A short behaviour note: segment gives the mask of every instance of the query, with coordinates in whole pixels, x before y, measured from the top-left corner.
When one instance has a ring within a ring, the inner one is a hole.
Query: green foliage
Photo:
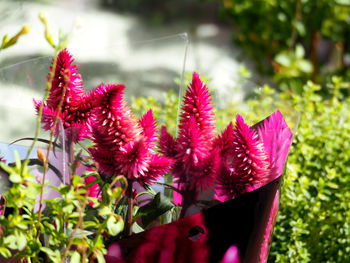
[[[288,162],[288,167],[281,199],[281,204],[270,252],[270,262],[348,262],[350,258],[350,234],[349,230],[350,214],[350,152],[349,141],[350,137],[349,108],[350,100],[342,96],[341,89],[347,86],[346,83],[342,83],[340,78],[333,77],[332,82],[329,86],[332,92],[332,96],[324,100],[317,94],[321,87],[309,82],[304,87],[303,96],[292,95],[291,99],[293,104],[302,114],[301,119]]]
[[[305,78],[310,77],[319,82],[324,81],[323,77],[325,72],[331,73],[335,71],[343,76],[348,76],[344,64],[344,56],[350,52],[350,45],[346,40],[349,33],[349,25],[350,6],[349,1],[339,0],[335,1],[325,0],[294,0],[288,1],[264,0],[260,1],[252,0],[222,0],[223,12],[233,24],[233,36],[235,41],[240,44],[243,50],[259,62],[259,66],[262,71],[277,73],[276,81],[292,88],[298,83],[298,89],[302,88]],[[293,83],[284,81],[284,78],[298,79],[302,82]],[[307,51],[300,56],[300,49],[301,45]],[[267,62],[270,66],[266,68]]]
[[[139,117],[150,109],[152,109],[153,113],[157,118],[157,122],[159,127],[166,125],[169,132],[174,136],[176,132],[177,116],[179,99],[179,95],[172,90],[168,92],[163,94],[164,98],[164,101],[161,105],[155,98],[151,97],[133,97],[132,99],[131,108],[134,113]]]
[[[268,86],[261,87],[253,99],[249,99],[244,105],[228,105],[224,108],[215,110],[218,130],[223,130],[229,121],[233,121],[237,113],[242,113],[251,125],[264,118],[275,110],[280,109],[291,129],[295,130],[295,113],[293,108],[302,114],[290,153],[287,164],[283,187],[281,193],[280,209],[270,249],[269,262],[349,262],[350,258],[350,135],[350,99],[343,96],[344,91],[349,88],[349,84],[338,77],[332,77],[332,82],[328,84],[331,96],[325,98],[320,94],[321,87],[309,81],[302,87],[301,94],[285,90],[280,93]],[[175,108],[175,104],[159,105],[160,108]],[[167,127],[174,125],[174,119],[167,123]],[[148,108],[144,100],[143,107]]]
[[[1,233],[0,238],[0,255],[6,258],[13,257],[30,260],[30,262],[42,262],[38,256],[40,252],[44,252],[51,262],[60,262],[67,256],[73,261],[78,259],[79,254],[69,249],[71,245],[80,246],[85,252],[86,259],[95,255],[101,263],[106,252],[104,239],[109,236],[116,236],[122,232],[124,225],[123,220],[119,215],[115,214],[113,209],[115,201],[120,199],[122,194],[119,186],[111,190],[110,184],[106,184],[106,190],[102,193],[107,197],[100,201],[96,198],[88,197],[84,177],[73,175],[71,185],[62,184],[58,187],[49,186],[61,195],[52,199],[45,200],[46,207],[40,219],[38,218],[39,214],[35,205],[41,192],[42,186],[29,171],[26,162],[21,162],[16,154],[15,167],[0,162],[1,169],[7,173],[12,185],[3,195],[7,203],[3,208],[4,214],[0,216]],[[88,201],[94,201],[94,207],[88,207]],[[11,208],[11,213],[4,213]],[[42,241],[45,237],[47,242]],[[64,250],[67,250],[65,255]]]

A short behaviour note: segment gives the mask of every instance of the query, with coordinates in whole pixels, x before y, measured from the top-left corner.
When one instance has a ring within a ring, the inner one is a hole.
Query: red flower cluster
[[[87,137],[92,138],[95,144],[90,150],[93,157],[106,177],[118,174],[122,174],[130,180],[142,183],[148,183],[156,179],[170,168],[176,182],[182,191],[192,191],[195,195],[200,188],[204,189],[216,183],[216,199],[224,201],[233,198],[245,192],[250,191],[266,183],[270,174],[280,174],[285,160],[279,160],[279,156],[287,156],[276,152],[273,142],[277,140],[281,143],[290,132],[283,119],[281,114],[277,112],[255,130],[246,124],[241,116],[237,116],[235,128],[231,122],[224,131],[218,137],[215,132],[215,118],[211,96],[206,86],[200,79],[199,75],[195,73],[184,97],[180,119],[178,137],[174,138],[168,133],[166,127],[162,127],[159,142],[162,156],[156,153],[156,144],[158,140],[156,124],[151,109],[139,121],[132,114],[123,97],[125,86],[112,84],[101,84],[93,92],[85,93],[80,76],[71,56],[66,49],[59,53],[48,101],[44,102],[42,120],[46,130],[52,128],[63,89],[67,87],[61,111],[58,116],[62,121],[66,132],[74,142]],[[35,100],[35,106],[37,111],[42,102]],[[275,129],[285,129],[286,133],[275,133]],[[275,134],[279,138],[274,138],[270,133]],[[289,151],[287,146],[284,151]]]
[[[160,146],[162,153],[166,156],[174,160],[174,165],[172,168],[172,172],[181,189],[187,191],[193,189],[197,191],[200,186],[203,189],[215,182],[216,186],[216,199],[223,201],[231,199],[249,190],[253,187],[261,186],[265,182],[269,172],[269,168],[268,156],[264,150],[263,144],[259,139],[257,133],[245,123],[242,117],[238,114],[235,129],[231,122],[222,133],[222,134],[216,137],[215,130],[215,118],[209,92],[205,85],[201,81],[197,73],[194,73],[191,85],[188,89],[184,98],[179,128],[179,136],[174,139],[163,126],[161,132]]]
[[[105,173],[107,177],[117,174],[122,174],[130,180],[137,181],[141,183],[148,183],[152,180],[156,180],[161,175],[167,172],[168,168],[171,164],[171,160],[165,157],[158,155],[155,151],[157,136],[156,124],[151,109],[138,121],[134,117],[123,98],[123,91],[125,87],[122,85],[106,85],[102,84],[97,88],[94,109],[94,116],[95,116],[92,135],[95,147],[89,150],[93,157],[98,164],[101,171]]]
[[[200,79],[198,74],[194,72],[192,82],[186,92],[183,102],[182,111],[180,118],[179,131],[179,135],[175,140],[167,131],[163,125],[161,132],[160,144],[161,152],[166,156],[174,160],[174,165],[171,171],[174,176],[176,181],[182,189],[191,190],[200,188],[204,189],[211,185],[213,179],[216,175],[219,162],[218,153],[213,144],[215,136],[215,117],[211,100],[210,94],[207,88]]]
[[[44,129],[48,130],[52,128],[64,86],[66,90],[59,118],[63,124],[66,136],[74,142],[90,136],[96,144],[90,152],[104,174],[108,176],[121,174],[132,180],[142,183],[149,182],[156,179],[167,171],[172,162],[167,158],[159,155],[155,152],[157,137],[156,124],[151,110],[144,115],[141,119],[137,121],[123,99],[124,85],[106,85],[102,84],[90,93],[85,93],[81,77],[77,72],[77,67],[73,63],[72,57],[66,49],[58,53],[55,71],[48,100],[44,102],[42,120]],[[34,101],[37,112],[42,102]]]
[[[63,124],[66,135],[66,138],[70,138],[74,142],[81,140],[89,134],[91,127],[91,113],[93,97],[93,93],[85,93],[82,82],[81,76],[77,72],[77,67],[73,64],[74,60],[65,48],[57,56],[56,64],[54,76],[51,83],[51,87],[48,99],[43,105],[42,121],[44,124],[43,128],[46,130],[50,130],[54,123],[55,117],[57,113],[59,102],[62,95],[64,86],[66,87],[66,90],[62,107],[59,117]],[[34,100],[35,106],[37,113],[42,102],[40,101]],[[56,134],[59,129],[55,129]],[[52,70],[52,66],[50,66],[50,71]]]
[[[256,188],[265,183],[269,174],[269,169],[268,155],[265,153],[263,143],[260,141],[256,132],[246,124],[241,116],[237,114],[236,125],[234,129],[231,122],[223,132],[222,135],[217,138],[216,143],[220,150],[221,162],[220,171],[216,179],[216,200],[225,201],[234,198],[243,193]]]

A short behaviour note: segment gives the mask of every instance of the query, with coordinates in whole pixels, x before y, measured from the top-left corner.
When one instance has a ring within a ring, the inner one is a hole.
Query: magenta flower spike
[[[151,182],[166,172],[171,164],[171,160],[165,157],[156,154],[155,150],[157,138],[156,131],[157,133],[156,124],[151,110],[146,113],[138,122],[123,99],[123,91],[126,86],[120,85],[107,85],[101,84],[95,91],[96,94],[94,110],[93,137],[95,144],[94,148],[90,149],[92,155],[102,172],[108,177],[119,174],[126,176],[129,180],[136,181],[142,184]]]
[[[63,85],[67,85],[66,89],[65,101],[64,99],[65,108],[69,111],[73,111],[77,110],[81,102],[81,100],[85,92],[82,84],[82,80],[80,74],[77,74],[77,65],[73,64],[74,60],[66,49],[60,51],[58,55],[55,69],[55,73],[51,84],[52,84],[49,97],[47,101],[48,107],[55,108],[58,106],[61,97]],[[65,84],[65,75],[68,70],[70,73],[69,80]],[[52,70],[52,66],[50,66],[50,71]],[[49,80],[49,76],[46,78]]]
[[[160,140],[159,145],[160,143],[160,152],[165,156],[170,158],[174,158],[176,154],[176,150],[175,149],[176,145],[176,141],[172,136],[172,135],[168,133],[166,128],[167,127],[163,126],[161,128]]]
[[[232,145],[234,140],[234,130],[232,122],[229,123],[229,124],[223,132],[216,138],[215,143],[214,143],[219,150],[220,154],[220,156],[223,160],[227,161],[227,159],[232,153],[233,149]]]
[[[70,138],[74,143],[88,136],[91,131],[91,116],[92,104],[94,93],[85,93],[82,83],[81,76],[77,72],[77,67],[73,64],[74,60],[67,50],[65,49],[58,54],[54,76],[51,85],[49,96],[45,103],[44,101],[42,118],[43,128],[46,130],[50,130],[53,125],[57,110],[64,86],[66,86],[66,92],[59,117],[63,123],[66,135],[66,138]],[[37,113],[42,102],[40,101],[34,100],[34,103]],[[50,66],[50,70],[52,70],[52,66]]]
[[[185,94],[183,101],[182,112],[180,118],[178,138],[174,139],[167,131],[165,127],[162,127],[160,141],[160,147],[163,154],[173,159],[175,163],[172,169],[172,173],[175,177],[175,181],[183,191],[195,190],[198,193],[198,187],[204,189],[211,184],[217,170],[218,162],[218,152],[213,150],[213,142],[215,138],[215,117],[209,91],[204,83],[200,79],[198,74],[194,72],[192,81]]]
[[[198,73],[193,73],[192,82],[188,88],[185,95],[183,102],[182,111],[179,128],[179,131],[188,129],[187,124],[189,118],[194,117],[196,123],[201,135],[208,141],[208,145],[215,137],[215,115],[213,110],[212,99],[210,95],[209,91],[205,84],[200,80]]]
[[[232,149],[228,149],[228,147],[223,147],[223,138],[232,138],[227,133],[232,130],[229,125],[227,129],[223,132],[222,136],[218,138],[218,147],[227,154],[226,163],[225,161],[221,164],[219,173],[216,179],[216,199],[222,201],[226,201],[236,197],[241,194],[255,189],[266,183],[267,178],[270,173],[269,164],[269,158],[264,149],[264,144],[260,141],[256,132],[246,124],[241,116],[237,114],[236,122],[236,126],[233,131],[232,144]]]
[[[243,119],[241,115],[237,115],[236,126],[234,131],[233,152],[233,166],[236,173],[240,175],[240,177],[245,179],[249,181],[254,181],[254,184],[259,183],[263,183],[266,178],[268,174],[268,156],[265,152],[263,143],[259,141],[257,133],[246,124]]]

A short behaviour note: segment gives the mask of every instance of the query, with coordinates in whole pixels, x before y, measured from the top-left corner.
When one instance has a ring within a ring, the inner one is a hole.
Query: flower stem
[[[132,184],[133,186],[133,181],[128,180],[128,185],[126,193],[127,198],[128,202],[127,218],[126,222],[125,233],[126,236],[130,236],[132,233],[133,215],[133,201],[134,203],[133,194],[133,189]]]
[[[186,213],[188,209],[192,204],[196,202],[197,194],[196,189],[186,189],[183,191],[182,208],[180,214],[180,219],[185,217]]]
[[[44,189],[47,171],[48,171],[48,163],[50,152],[52,148],[53,144],[53,139],[57,123],[58,123],[59,118],[59,114],[61,111],[67,87],[67,83],[64,84],[66,85],[63,85],[61,97],[57,108],[57,112],[54,121],[53,125],[50,131],[50,136],[49,145],[47,150],[46,157],[44,163],[43,176],[41,184],[41,189],[39,206],[37,223],[36,227],[37,229],[37,233],[36,237],[38,238],[40,234],[40,224],[42,212],[43,199]],[[43,101],[41,105],[42,106],[43,105]]]

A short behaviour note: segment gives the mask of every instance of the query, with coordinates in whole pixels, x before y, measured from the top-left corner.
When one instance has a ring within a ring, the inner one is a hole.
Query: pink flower
[[[200,186],[203,190],[211,184],[216,174],[219,161],[218,151],[214,150],[213,143],[215,136],[215,117],[210,95],[206,86],[200,79],[198,74],[194,72],[191,85],[190,83],[183,100],[182,112],[180,117],[179,132],[178,138],[174,139],[163,126],[161,132],[160,144],[161,152],[166,156],[173,159],[175,163],[172,170],[176,182],[181,188],[189,190],[198,189]]]
[[[257,133],[246,124],[241,116],[237,114],[236,122],[236,126],[234,130],[232,130],[231,125],[223,132],[222,136],[217,139],[217,143],[222,155],[226,156],[225,162],[221,163],[220,170],[216,179],[216,199],[223,201],[232,199],[245,192],[253,190],[264,184],[269,174],[269,165],[268,156],[265,152],[263,143],[259,141]],[[230,141],[232,140],[231,149],[222,141],[226,139]],[[233,131],[232,135],[227,134],[232,131]]]
[[[90,132],[91,127],[91,115],[92,103],[94,95],[93,93],[85,93],[82,83],[81,76],[77,72],[77,67],[73,63],[74,61],[72,57],[65,48],[58,54],[54,77],[52,81],[49,97],[43,106],[43,112],[42,116],[43,128],[48,131],[52,128],[61,96],[63,91],[63,87],[66,86],[66,91],[61,111],[59,117],[63,123],[67,138],[71,138],[75,142],[84,138],[87,137]],[[42,102],[40,101],[34,100],[34,103],[37,113]],[[50,70],[52,70],[52,66],[50,66]]]
[[[239,253],[239,250],[237,246],[235,245],[233,245],[229,247],[220,263],[240,263],[241,261]]]
[[[104,257],[106,261],[106,263],[124,263],[125,261],[123,260],[122,253],[120,246],[116,243],[112,243],[111,246],[110,244],[107,250],[107,253]]]
[[[90,197],[97,198],[101,201],[102,200],[102,196],[100,191],[100,187],[99,184],[96,183],[91,185],[86,188],[87,192],[87,195]],[[89,176],[84,179],[84,182],[86,185],[92,182],[96,181],[96,177],[92,176]],[[94,204],[95,203],[90,200],[89,201],[89,206],[93,206]]]
[[[126,176],[129,180],[133,180],[141,183],[147,183],[158,178],[158,177],[166,172],[171,164],[171,160],[165,157],[158,155],[155,151],[157,136],[156,124],[150,109],[138,122],[123,99],[123,91],[125,87],[122,85],[106,85],[102,84],[95,90],[96,96],[94,106],[94,112],[95,117],[92,129],[95,146],[90,150],[94,159],[98,164],[100,169],[108,177],[118,174]]]
[[[215,138],[215,115],[213,110],[212,99],[210,95],[209,91],[204,83],[200,79],[198,73],[193,73],[192,83],[191,83],[186,92],[183,102],[180,124],[179,127],[180,131],[188,129],[187,124],[188,119],[194,117],[197,126],[200,130],[200,134],[206,139],[210,142]]]
[[[232,144],[233,146],[234,138],[234,130],[232,122],[229,123],[229,124],[223,132],[216,138],[214,143],[215,145],[219,150],[221,158],[225,160],[226,161],[232,155],[233,149]]]

